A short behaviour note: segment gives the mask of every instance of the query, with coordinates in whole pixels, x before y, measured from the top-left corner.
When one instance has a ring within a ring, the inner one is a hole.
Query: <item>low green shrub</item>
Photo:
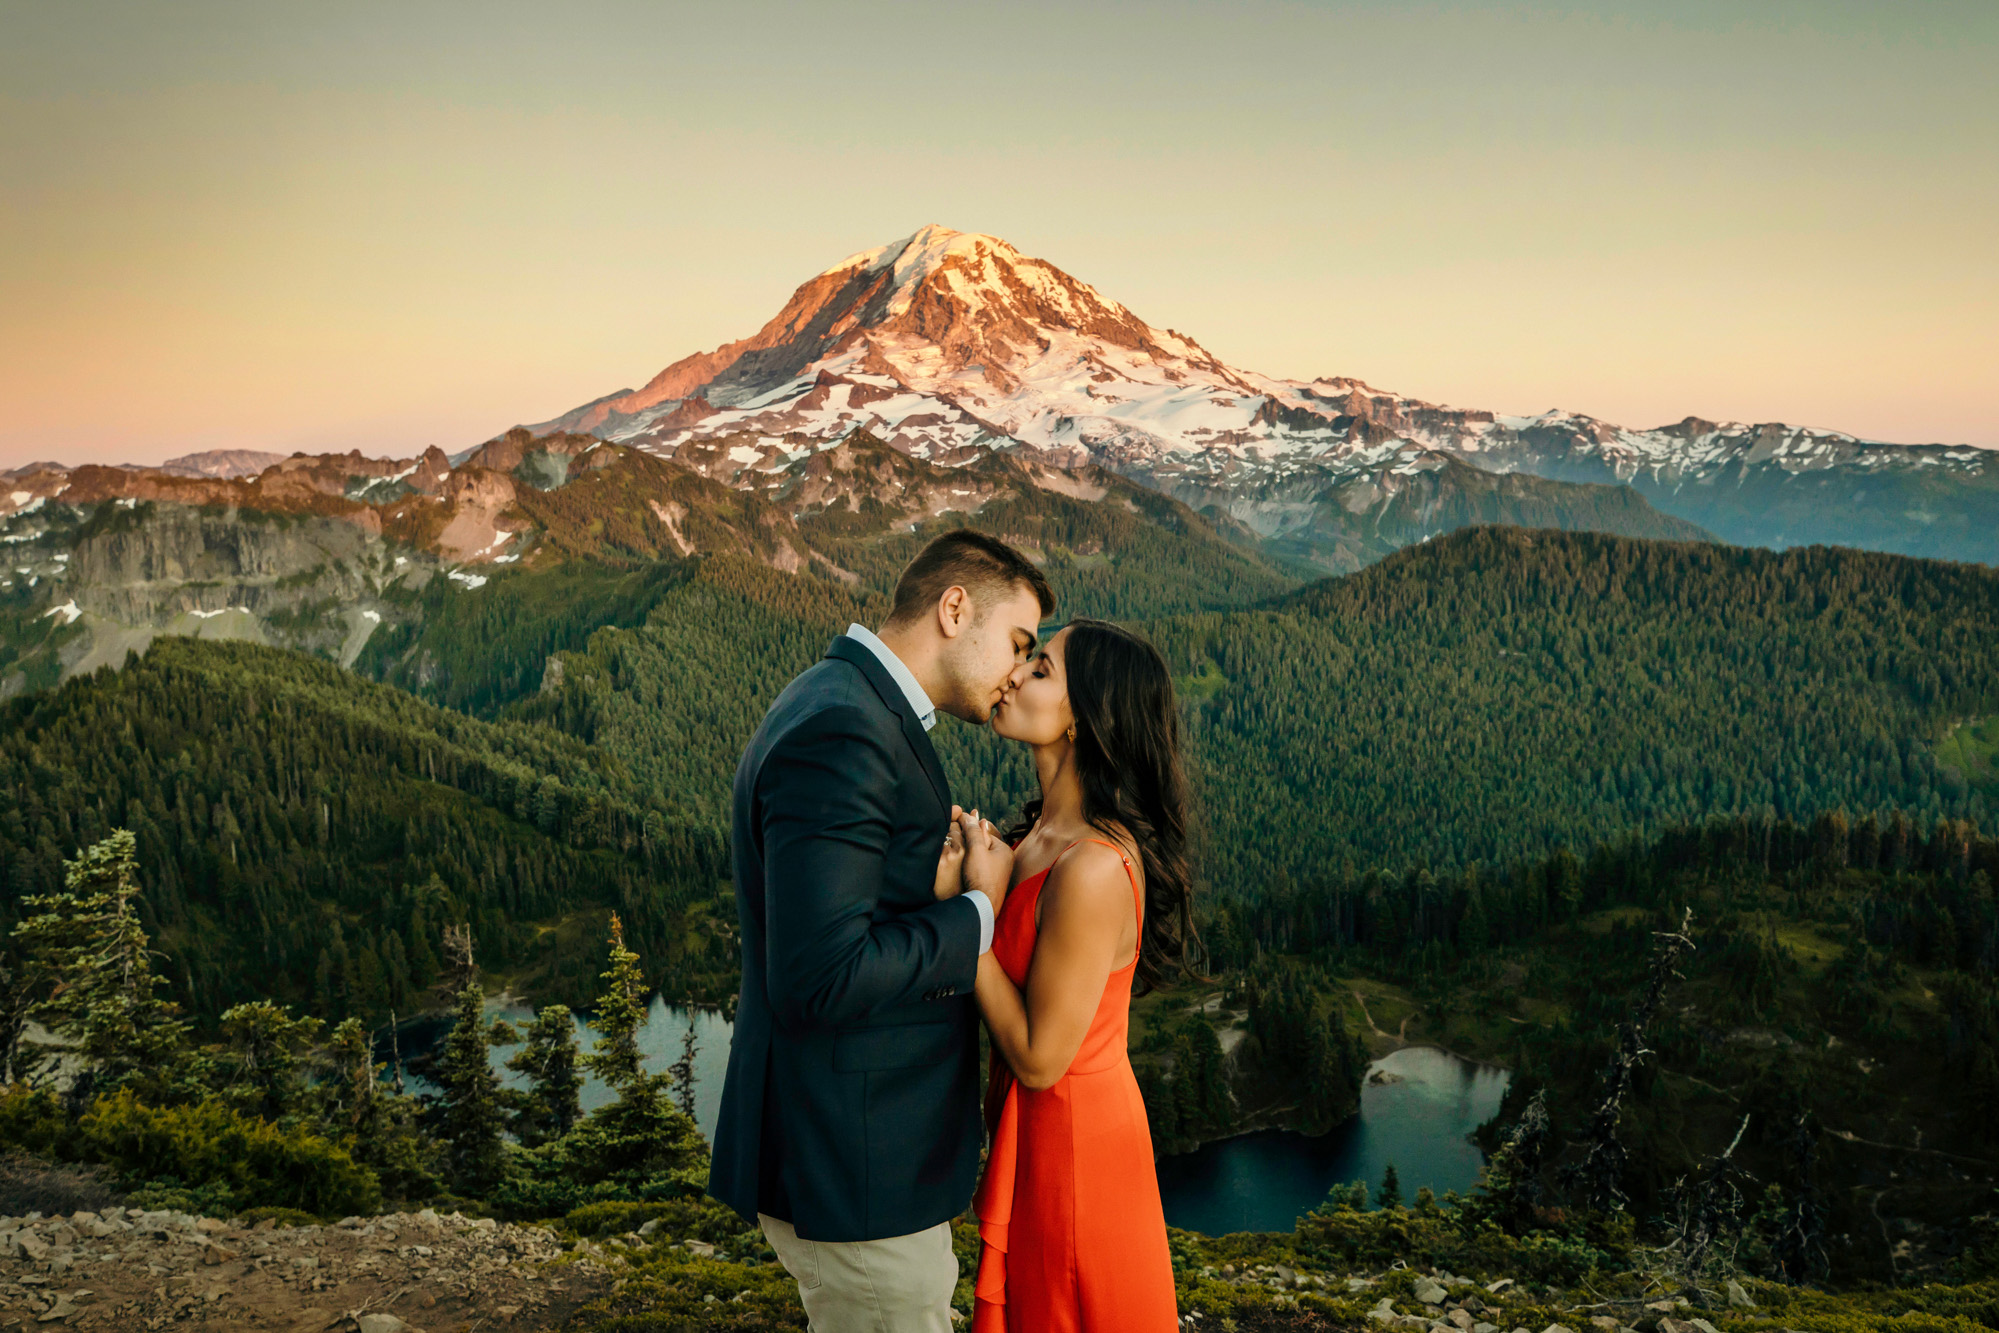
[[[47,1089],[31,1089],[23,1084],[13,1084],[0,1091],[0,1146],[41,1156],[58,1155],[66,1124],[60,1103]]]
[[[1828,1333],[1956,1333],[1960,1330],[1999,1328],[1999,1281],[1987,1280],[1961,1285],[1931,1284],[1832,1293],[1805,1288],[1788,1288],[1769,1283],[1754,1284],[1753,1294],[1760,1306],[1753,1314],[1776,1323]],[[1726,1333],[1743,1333],[1759,1325],[1740,1315],[1727,1322]]]
[[[215,1180],[199,1186],[189,1187],[173,1176],[141,1182],[129,1190],[129,1205],[148,1210],[171,1210],[194,1215],[226,1218],[236,1215],[235,1191],[227,1181]]]
[[[109,1166],[128,1180],[151,1181],[173,1178],[177,1187],[197,1191],[220,1184],[227,1187],[233,1210],[267,1207],[289,1208],[327,1218],[374,1212],[380,1205],[380,1188],[373,1173],[356,1164],[345,1150],[318,1136],[243,1116],[213,1099],[194,1106],[153,1107],[141,1102],[127,1089],[96,1101],[75,1126],[73,1148],[76,1158]]]
[[[1573,1285],[1591,1273],[1625,1268],[1632,1248],[1631,1219],[1622,1215],[1598,1235],[1580,1236],[1545,1230],[1514,1236],[1489,1219],[1473,1221],[1462,1209],[1447,1208],[1425,1211],[1391,1208],[1362,1212],[1336,1201],[1299,1218],[1295,1235],[1298,1254],[1351,1269],[1382,1268],[1399,1261],[1418,1266],[1438,1265],[1453,1271],[1489,1271],[1514,1276],[1518,1281]]]

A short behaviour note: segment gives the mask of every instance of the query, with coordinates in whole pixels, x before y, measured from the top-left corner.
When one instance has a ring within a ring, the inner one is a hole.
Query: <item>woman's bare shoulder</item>
[[[1049,874],[1043,897],[1053,895],[1056,900],[1101,900],[1107,904],[1129,904],[1131,900],[1130,880],[1126,869],[1128,852],[1107,842],[1090,840],[1075,844],[1056,861]],[[1137,870],[1135,858],[1131,862],[1133,873]]]

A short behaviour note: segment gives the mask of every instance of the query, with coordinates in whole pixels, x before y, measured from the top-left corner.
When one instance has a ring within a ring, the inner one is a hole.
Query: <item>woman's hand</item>
[[[951,825],[944,840],[936,871],[934,891],[937,900],[942,901],[958,895],[964,888],[963,870],[966,857],[966,848],[961,808],[953,806]]]

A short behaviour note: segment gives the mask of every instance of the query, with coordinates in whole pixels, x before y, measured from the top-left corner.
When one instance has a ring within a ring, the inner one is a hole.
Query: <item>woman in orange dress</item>
[[[1108,622],[1077,620],[1054,636],[993,714],[997,734],[1032,746],[1042,793],[1013,834],[1012,883],[996,921],[993,949],[980,960],[976,991],[995,1054],[986,1107],[993,1142],[975,1202],[982,1240],[973,1333],[1169,1333],[1179,1327],[1174,1283],[1146,1113],[1127,1055],[1128,1010],[1134,979],[1147,988],[1180,970],[1193,936],[1185,845],[1186,816],[1172,678],[1162,658],[1147,641]],[[994,839],[994,830],[971,816],[961,836]]]

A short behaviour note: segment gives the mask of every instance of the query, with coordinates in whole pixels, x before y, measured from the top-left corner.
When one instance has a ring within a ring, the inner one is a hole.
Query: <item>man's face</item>
[[[970,723],[984,724],[1008,689],[1018,685],[1037,647],[1040,604],[1032,590],[1015,584],[1005,598],[985,608],[975,602],[968,627],[951,639],[942,660],[948,676],[948,697],[936,700],[937,708]]]

